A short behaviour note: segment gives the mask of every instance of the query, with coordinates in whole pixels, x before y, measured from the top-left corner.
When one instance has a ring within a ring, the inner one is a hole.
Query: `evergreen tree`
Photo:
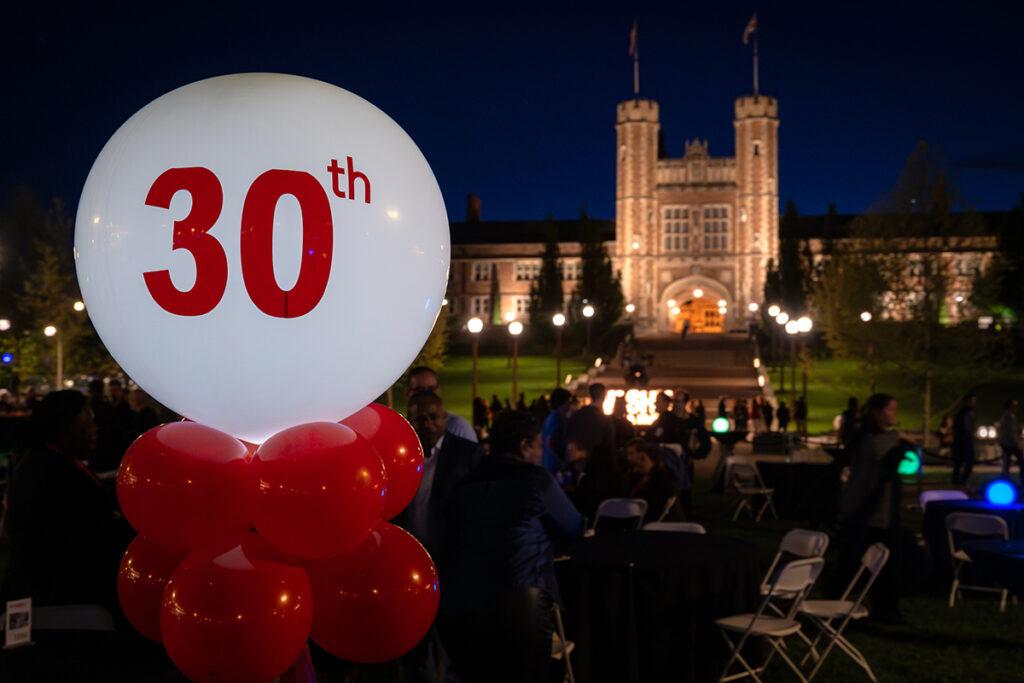
[[[552,315],[564,310],[563,278],[559,260],[560,256],[557,228],[553,218],[549,215],[546,227],[546,240],[539,273],[536,279],[531,283],[529,309],[531,327],[535,334],[547,335],[552,329]]]
[[[596,341],[616,324],[623,312],[625,302],[619,275],[615,273],[603,242],[601,242],[597,227],[583,209],[580,214],[581,230],[581,256],[582,268],[581,277],[573,293],[570,309],[570,319],[576,322],[583,322],[582,308],[588,303],[595,308],[595,315],[591,322],[592,339]]]
[[[807,292],[805,285],[809,278],[800,250],[800,221],[796,206],[792,200],[788,200],[785,212],[780,223],[780,244],[779,263],[780,299],[779,304],[792,318],[802,315],[806,309]]]

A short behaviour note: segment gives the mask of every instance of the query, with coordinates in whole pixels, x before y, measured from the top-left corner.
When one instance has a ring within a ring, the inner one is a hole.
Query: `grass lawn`
[[[439,372],[445,406],[450,411],[470,419],[472,415],[472,356],[453,355],[448,357],[444,367]],[[519,391],[525,394],[527,405],[533,399],[543,394],[548,394],[555,388],[556,358],[544,356],[520,356],[518,360],[518,377]],[[512,394],[512,370],[509,357],[503,356],[479,356],[478,361],[478,394],[489,402],[495,393],[502,402],[507,398],[514,401]],[[586,371],[585,363],[579,358],[563,358],[561,364],[562,377],[568,374],[576,376]],[[395,391],[395,410],[405,414],[405,396],[399,391]]]
[[[900,607],[906,624],[886,625],[868,619],[853,623],[844,634],[864,654],[880,682],[995,682],[1024,681],[1024,607],[1008,603],[1005,614],[998,611],[998,596],[966,591],[964,600],[951,609],[947,605],[948,584],[933,586],[930,591],[923,576],[918,594],[901,598]],[[732,497],[725,494],[708,492],[710,481],[698,477],[695,496],[696,516],[710,534],[734,537],[753,544],[763,569],[767,570],[781,537],[790,529],[802,525],[792,520],[730,521]],[[844,654],[837,650],[832,652],[815,681],[849,683],[868,681],[868,676]],[[832,540],[826,556],[826,569],[811,597],[818,599],[837,598],[828,590],[829,574],[838,564],[836,528],[826,528]],[[796,681],[795,677],[782,661],[774,661],[766,673],[765,680]],[[912,532],[920,532],[922,515],[919,509],[909,506],[902,513],[903,525]],[[904,485],[904,503],[911,506],[917,497],[916,486]],[[793,638],[790,652],[802,657],[805,651],[802,644]]]
[[[856,362],[842,359],[815,360],[808,368],[808,430],[812,435],[833,432],[832,420],[846,408],[849,397],[856,396],[863,403],[869,395],[869,385],[861,373]],[[978,424],[995,424],[1002,412],[1006,398],[1016,397],[1024,402],[1024,367],[1015,367],[1008,370],[995,379],[973,386],[964,386],[963,391],[976,393],[978,400],[976,411]],[[922,419],[922,400],[919,394],[906,388],[906,383],[892,367],[883,371],[875,391],[892,394],[899,401],[900,417],[900,429],[908,431],[920,431]],[[936,429],[948,406],[933,406],[932,429]],[[780,398],[789,402],[789,373],[786,374],[787,390]],[[778,372],[771,372],[771,380],[778,387]],[[798,367],[797,381],[800,388],[800,375]]]

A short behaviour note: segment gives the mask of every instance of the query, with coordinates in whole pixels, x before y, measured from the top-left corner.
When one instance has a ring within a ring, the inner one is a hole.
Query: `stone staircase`
[[[669,335],[638,337],[636,341],[638,355],[649,355],[653,361],[644,365],[648,379],[646,389],[684,389],[692,396],[700,398],[709,410],[714,410],[719,397],[723,395],[730,399],[751,398],[761,392],[757,380],[757,370],[752,366],[756,351],[753,343],[746,334],[692,334],[682,341],[678,335]],[[595,381],[600,381],[610,388],[625,388],[627,384],[621,356],[607,366]]]

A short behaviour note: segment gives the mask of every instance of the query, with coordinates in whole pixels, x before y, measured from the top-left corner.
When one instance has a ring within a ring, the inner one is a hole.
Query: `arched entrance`
[[[703,276],[693,276],[672,283],[664,291],[662,297],[663,304],[667,313],[667,328],[674,333],[681,333],[685,325],[688,333],[720,333],[725,331],[729,308],[728,293],[724,286]]]
[[[679,313],[673,316],[672,327],[674,332],[681,333],[684,326],[688,323],[688,333],[719,333],[723,331],[723,317],[716,302],[704,297],[691,299],[678,305]]]

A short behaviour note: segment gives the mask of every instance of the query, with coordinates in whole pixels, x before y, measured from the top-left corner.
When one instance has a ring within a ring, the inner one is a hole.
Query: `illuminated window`
[[[515,297],[514,301],[517,318],[521,318],[528,315],[530,301],[529,297],[521,297]]]
[[[515,279],[518,281],[531,281],[536,279],[539,275],[541,264],[538,262],[517,262],[515,268]]]
[[[665,219],[663,223],[663,248],[665,252],[672,252],[689,251],[690,245],[690,216],[688,207],[671,207],[664,210]]]
[[[704,214],[706,219],[703,223],[703,250],[708,251],[724,251],[729,249],[729,207],[724,205],[704,207]]]

